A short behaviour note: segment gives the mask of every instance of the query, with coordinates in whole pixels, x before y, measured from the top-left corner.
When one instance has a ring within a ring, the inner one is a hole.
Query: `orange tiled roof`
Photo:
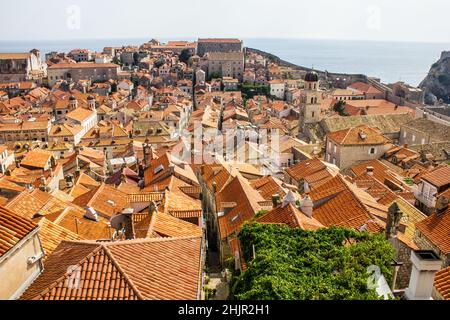
[[[2,256],[15,246],[16,244],[33,231],[38,226],[30,219],[20,216],[7,209],[3,207],[0,207],[0,257]]]
[[[260,193],[262,197],[266,200],[271,200],[273,195],[277,193],[280,197],[284,197],[286,194],[282,187],[275,180],[272,176],[266,176],[268,177],[263,177],[263,178],[250,181],[250,185]]]
[[[441,167],[436,169],[429,173],[422,176],[422,179],[426,181],[439,188],[445,186],[450,185],[450,166],[446,165],[444,165]]]
[[[358,188],[362,189],[372,196],[377,202],[382,204],[388,206],[398,198],[397,195],[386,186],[379,181],[373,176],[366,173],[363,173],[357,177],[353,180]]]
[[[18,191],[16,192],[21,192],[25,190],[25,187],[19,185],[8,179],[7,178],[6,176],[2,176],[1,178],[0,176],[0,189]]]
[[[53,153],[48,151],[38,149],[34,149],[26,154],[24,158],[22,159],[21,164],[21,165],[33,167],[38,168],[44,168],[47,164],[49,161],[52,156],[53,158]]]
[[[171,214],[177,217],[185,217],[185,215],[191,216],[200,217],[202,213],[201,201],[193,198],[182,191],[180,188],[186,186],[190,185],[174,176],[172,176],[164,200],[164,212]]]
[[[379,131],[365,125],[362,125],[338,131],[336,131],[328,134],[328,138],[340,145],[379,145],[388,143],[390,140],[382,135]]]
[[[373,167],[374,169],[373,173],[375,178],[379,181],[383,183],[384,183],[386,177],[389,170],[389,167],[388,167],[380,161],[378,160],[371,160],[353,166],[352,165],[351,170],[355,176],[359,176],[366,172],[367,167]]]
[[[97,69],[106,68],[119,68],[119,66],[115,64],[109,63],[93,63],[83,62],[81,63],[60,63],[54,64],[49,67],[49,69],[79,69],[84,68],[82,69],[91,68],[99,68]]]
[[[63,212],[56,217],[53,222],[59,226],[76,234],[82,239],[91,240],[99,240],[110,239],[113,232],[109,225],[109,220],[100,216],[98,217],[98,221],[91,220],[84,217],[85,211],[79,207],[71,205],[71,206],[66,208]]]
[[[285,224],[292,228],[300,228],[306,230],[316,230],[324,227],[321,223],[314,218],[310,218],[305,216],[294,204],[290,203],[284,207],[281,205],[275,208],[257,219],[257,221],[261,223],[280,224]]]
[[[350,87],[361,92],[368,94],[378,94],[382,92],[376,88],[375,87],[363,82],[356,82],[352,84],[351,83]]]
[[[216,195],[216,204],[218,212],[222,211],[222,204],[235,203],[235,205],[232,209],[228,211],[226,215],[219,217],[219,223],[220,237],[224,239],[236,231],[240,229],[244,222],[251,220],[257,212],[264,208],[259,204],[265,201],[265,200],[257,191],[253,189],[245,179],[238,174],[230,183],[225,186],[225,188]]]
[[[73,203],[80,206],[84,206],[91,207],[97,211],[97,213],[106,217],[110,218],[127,207],[127,199],[126,194],[115,188],[109,185],[103,184],[84,194],[74,199]]]
[[[367,205],[364,204],[363,199],[360,199],[340,175],[338,175],[312,191],[310,195],[314,203],[313,217],[326,226],[334,225],[359,230],[362,226],[366,225],[368,231],[373,232],[379,232],[382,230],[376,217],[371,214]]]
[[[286,169],[286,171],[289,175],[290,176],[298,182],[302,181],[306,177],[308,176],[316,173],[323,170],[326,170],[326,166],[324,165],[322,161],[317,158],[312,158],[314,159],[306,160],[302,161],[291,167]]]
[[[201,273],[200,254],[202,241],[200,237],[170,238],[164,239],[158,238],[150,239],[100,243],[83,241],[79,242],[63,242],[47,260],[45,270],[25,292],[20,299],[27,300],[194,300],[199,298]],[[74,281],[77,275],[80,275],[80,282]]]
[[[59,244],[64,240],[70,241],[83,240],[83,238],[75,233],[56,224],[46,218],[42,218],[39,222],[40,228],[39,233],[39,237],[47,257],[52,254]]]
[[[444,212],[439,214],[435,213],[432,215],[416,224],[416,228],[432,243],[437,247],[446,255],[450,253],[450,207]]]
[[[70,112],[66,114],[66,117],[77,121],[80,122],[84,121],[88,118],[93,115],[93,111],[92,110],[81,107],[80,107],[76,109],[75,109]]]
[[[434,281],[434,286],[437,292],[442,296],[444,300],[450,300],[450,266],[444,269],[443,269],[436,273]]]
[[[127,197],[127,202],[130,203],[136,203],[145,202],[149,203],[152,201],[162,201],[164,197],[164,193],[162,192],[144,192],[142,193],[128,194]]]
[[[185,221],[168,214],[160,212],[156,212],[151,215],[145,214],[143,219],[135,224],[134,228],[137,238],[164,237],[202,237],[203,233],[202,228],[194,224]]]
[[[33,196],[39,192],[33,193],[27,190],[21,193],[5,206],[10,210],[23,217],[31,219],[37,214],[40,213],[41,208],[43,208],[47,201],[43,201],[38,197]]]

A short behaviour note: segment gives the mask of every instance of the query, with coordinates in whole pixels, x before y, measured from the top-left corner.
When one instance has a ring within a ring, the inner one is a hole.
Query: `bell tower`
[[[319,77],[316,71],[311,71],[306,74],[304,79],[305,85],[302,91],[301,96],[300,114],[299,125],[299,137],[302,137],[302,135],[307,135],[306,127],[311,124],[315,124],[321,121],[321,113],[320,106],[322,102],[322,93],[319,89]]]

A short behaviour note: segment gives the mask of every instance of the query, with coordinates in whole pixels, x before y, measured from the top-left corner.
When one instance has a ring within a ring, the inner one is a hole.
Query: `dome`
[[[75,96],[71,95],[69,98],[69,100],[73,101],[76,100]]]
[[[90,94],[87,98],[87,100],[95,100],[95,98],[91,95]]]
[[[317,73],[318,72],[313,71],[309,71],[305,76],[305,81],[310,82],[317,82],[319,81],[319,77]]]

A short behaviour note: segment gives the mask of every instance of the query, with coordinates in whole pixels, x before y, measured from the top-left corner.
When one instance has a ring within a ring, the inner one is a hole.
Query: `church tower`
[[[316,71],[309,71],[305,76],[305,86],[301,94],[300,117],[299,137],[306,134],[306,126],[320,122],[321,118],[321,113],[320,106],[322,102],[322,92],[319,88],[319,77]]]

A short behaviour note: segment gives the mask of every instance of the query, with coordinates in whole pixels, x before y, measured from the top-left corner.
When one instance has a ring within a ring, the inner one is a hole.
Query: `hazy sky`
[[[56,1],[17,0],[13,1],[1,1],[0,40],[18,40],[124,38],[190,38],[214,36],[223,37],[256,38],[310,38],[333,39],[410,41],[450,42],[450,25],[448,21],[448,15],[450,11],[450,1],[446,0],[254,0],[167,0],[163,1],[145,0],[60,0]]]

